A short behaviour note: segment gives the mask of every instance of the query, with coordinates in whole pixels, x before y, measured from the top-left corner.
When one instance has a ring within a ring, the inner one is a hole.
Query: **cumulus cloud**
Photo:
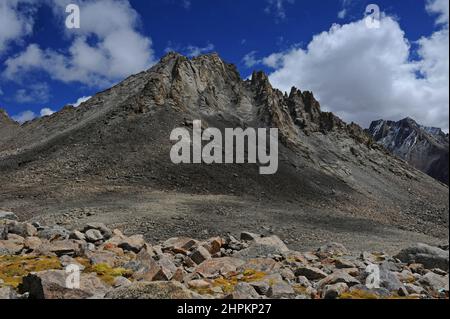
[[[41,117],[48,116],[49,116],[55,113],[56,112],[49,108],[43,108],[42,110],[41,108],[40,115]]]
[[[12,116],[12,119],[21,124],[32,120],[36,118],[37,116],[33,111],[27,110],[28,111],[24,111],[14,116]]]
[[[438,126],[448,131],[449,75],[448,24],[429,37],[424,37],[417,42],[419,60],[411,61],[411,46],[397,21],[390,17],[382,17],[380,29],[367,29],[364,19],[344,25],[333,25],[329,31],[317,34],[305,49],[294,48],[285,52],[278,52],[261,60],[267,65],[276,68],[270,76],[271,83],[280,89],[288,91],[292,85],[304,90],[312,90],[321,102],[323,108],[334,112],[347,121],[353,121],[367,127],[371,121],[381,118],[397,120],[409,116],[428,126]],[[445,21],[445,13],[438,11],[440,0],[428,2],[428,11],[439,14],[439,21]]]
[[[427,0],[426,8],[429,13],[435,14],[439,15],[436,21],[437,24],[443,24],[448,26],[449,22],[449,1],[445,0]]]
[[[257,51],[252,51],[247,54],[246,54],[242,60],[246,67],[249,68],[250,68],[260,63],[261,61],[256,57]]]
[[[90,96],[85,96],[78,98],[76,102],[72,103],[70,103],[68,104],[75,106],[73,107],[77,107],[79,106],[83,103],[87,101],[92,97]]]
[[[34,11],[34,6],[21,6],[21,4],[32,4],[35,0],[2,0],[0,3],[0,55],[6,51],[11,43],[16,42],[20,42],[22,38],[32,33],[34,21],[33,22],[31,11]]]
[[[77,82],[92,86],[107,86],[131,74],[139,72],[151,66],[154,62],[154,56],[151,39],[143,35],[138,31],[139,21],[139,16],[127,0],[85,0],[79,2],[81,10],[81,29],[66,29],[66,35],[72,40],[68,49],[62,53],[49,48],[42,48],[36,44],[30,44],[24,51],[9,59],[5,62],[6,68],[4,72],[5,77],[12,79],[20,78],[29,72],[36,71],[45,71],[53,79],[65,82]],[[71,1],[65,0],[46,0],[53,5],[55,14],[61,14],[63,19],[64,8]]]

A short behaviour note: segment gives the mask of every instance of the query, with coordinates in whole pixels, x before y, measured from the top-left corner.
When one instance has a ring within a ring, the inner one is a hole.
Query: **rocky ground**
[[[369,299],[410,298],[414,299],[449,298],[449,257],[448,244],[439,247],[417,244],[402,250],[393,257],[381,252],[350,253],[342,244],[329,243],[314,251],[302,252],[290,250],[280,238],[274,235],[264,237],[253,233],[241,232],[239,240],[231,235],[200,240],[184,237],[172,238],[158,244],[147,243],[143,235],[125,236],[119,229],[112,230],[100,223],[90,223],[77,230],[68,230],[60,226],[43,226],[38,223],[19,222],[15,214],[8,212],[0,212],[0,299],[30,298],[61,299],[111,298],[116,299],[138,298],[143,299],[199,299],[206,298],[259,299],[269,298],[310,299],[328,298],[335,299]],[[76,269],[80,270],[78,282],[73,276]]]

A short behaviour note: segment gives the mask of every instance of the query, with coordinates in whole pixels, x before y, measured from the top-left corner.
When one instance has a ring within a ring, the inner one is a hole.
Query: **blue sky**
[[[302,89],[313,90],[325,109],[333,111],[348,121],[354,121],[366,127],[371,120],[382,118],[398,119],[410,116],[427,125],[439,126],[448,131],[448,89],[442,88],[448,85],[448,12],[448,0],[380,0],[376,2],[381,11],[381,30],[372,31],[364,29],[363,20],[366,7],[375,1],[351,0],[325,0],[317,1],[295,0],[149,0],[0,0],[0,99],[0,106],[17,119],[21,121],[56,111],[65,105],[90,96],[131,74],[151,66],[170,49],[189,55],[216,51],[227,61],[237,65],[243,77],[247,77],[253,69],[262,69],[270,74],[272,85],[287,91],[292,84]],[[65,26],[65,6],[70,2],[81,6],[81,30],[68,30]]]

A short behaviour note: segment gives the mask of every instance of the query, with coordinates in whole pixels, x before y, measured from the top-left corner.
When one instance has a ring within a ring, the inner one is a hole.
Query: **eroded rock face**
[[[407,161],[413,166],[442,182],[449,185],[449,135],[444,133],[438,128],[431,128],[420,125],[410,118],[406,118],[397,122],[380,120],[372,122],[368,131],[374,138],[379,143],[392,153]]]
[[[446,251],[437,247],[433,247],[425,244],[420,243],[416,245],[405,249],[395,256],[397,258],[404,262],[409,263],[418,263],[424,265],[428,269],[438,268],[448,271],[449,267],[449,250]]]

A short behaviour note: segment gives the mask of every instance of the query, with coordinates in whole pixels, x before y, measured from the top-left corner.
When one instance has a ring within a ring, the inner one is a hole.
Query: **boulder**
[[[0,220],[16,220],[18,219],[17,215],[13,214],[15,213],[0,210]]]
[[[321,270],[315,267],[307,266],[301,266],[296,269],[295,270],[295,275],[298,276],[303,276],[310,280],[315,280],[322,279],[328,276],[327,275],[327,274]]]
[[[225,299],[240,299],[238,300],[247,299],[256,299],[260,298],[260,296],[257,292],[249,283],[241,282],[236,285],[233,292],[226,296]]]
[[[244,241],[251,241],[261,237],[261,235],[256,234],[248,232],[242,232],[240,235],[240,239]]]
[[[201,296],[189,290],[179,282],[171,281],[165,282],[136,282],[124,287],[121,287],[111,291],[106,294],[105,298],[112,299],[201,299]]]
[[[104,238],[100,230],[96,229],[88,229],[85,233],[86,240],[94,243],[103,240]]]
[[[196,264],[198,265],[211,258],[211,255],[205,247],[199,246],[189,255],[190,259]]]
[[[195,240],[190,238],[184,237],[175,237],[177,238],[172,238],[166,241],[162,244],[162,250],[165,251],[171,251],[176,254],[179,253],[186,255],[191,248],[195,246],[198,242]]]
[[[13,299],[18,299],[17,293],[16,293],[14,289],[8,286],[2,287],[0,285],[0,300]]]
[[[380,277],[380,287],[385,288],[390,291],[398,292],[398,291],[403,289],[404,287],[403,283],[400,280],[396,274],[391,271],[389,267],[389,263],[385,262],[379,266],[380,273],[379,271]]]
[[[449,278],[447,274],[447,276],[443,276],[436,274],[432,272],[428,272],[430,273],[425,274],[418,282],[423,286],[432,291],[437,292],[441,290],[449,292]]]
[[[279,281],[281,282],[277,282],[270,286],[270,287],[267,293],[267,297],[274,299],[289,298],[295,297],[295,293],[296,294],[294,290],[289,284],[284,281]]]
[[[243,260],[231,257],[223,257],[217,258],[207,260],[202,263],[195,268],[195,272],[200,274],[204,277],[209,278],[213,277],[217,277],[221,275],[225,275],[232,272],[236,271],[238,267],[242,266],[245,262]]]
[[[239,258],[245,259],[249,259],[261,257],[266,257],[270,255],[281,255],[288,252],[289,250],[288,248],[280,238],[276,236],[266,237],[256,238],[249,242],[249,247],[241,250],[234,254],[233,256]]]
[[[11,222],[7,224],[8,232],[8,233],[12,234],[16,234],[21,236],[24,237],[28,237],[37,235],[37,230],[32,224],[28,223],[22,223],[15,221],[11,221]]]
[[[103,223],[91,222],[93,223],[88,223],[85,227],[83,231],[86,233],[90,230],[95,230],[100,232],[102,236],[102,239],[106,239],[106,240],[112,237],[113,232],[107,227]]]
[[[423,265],[428,269],[439,268],[448,272],[449,268],[449,251],[444,250],[439,248],[420,243],[411,247],[404,249],[394,257],[405,263],[411,264],[415,263],[419,263]]]
[[[57,239],[68,239],[70,235],[70,232],[66,229],[60,226],[54,226],[52,227],[43,227],[38,231],[38,235],[37,236],[42,239],[54,240]]]
[[[322,292],[322,298],[325,299],[336,299],[340,297],[344,292],[348,291],[349,288],[347,284],[343,282],[339,282],[334,284],[325,286]]]
[[[108,288],[95,274],[80,274],[80,279],[79,288],[71,289],[68,285],[68,274],[63,270],[48,270],[42,272],[32,273],[23,278],[23,282],[19,289],[21,293],[29,293],[30,299],[75,299],[100,298],[107,292]]]
[[[360,284],[360,281],[350,275],[345,271],[341,270],[338,270],[322,279],[318,282],[317,287],[322,288],[326,286],[333,285],[339,283],[344,283],[349,287]]]
[[[144,236],[142,235],[134,235],[132,236],[123,238],[119,244],[118,243],[118,247],[122,248],[123,250],[130,251],[137,253],[144,247],[145,243]]]

